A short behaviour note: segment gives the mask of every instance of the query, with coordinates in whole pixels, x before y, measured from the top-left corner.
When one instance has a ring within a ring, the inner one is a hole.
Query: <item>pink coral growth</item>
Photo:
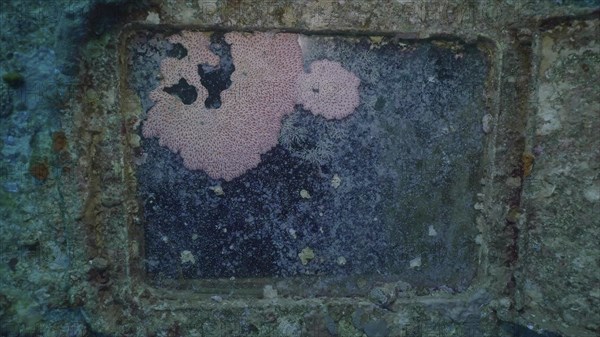
[[[294,81],[302,69],[301,51],[295,36],[291,34],[269,35],[265,34],[247,35],[232,32],[226,35],[226,41],[232,45],[232,55],[235,61],[236,70],[232,75],[232,86],[222,93],[222,106],[217,110],[208,109],[203,105],[208,93],[200,83],[200,77],[197,71],[198,64],[212,61],[215,65],[219,60],[205,54],[209,44],[208,39],[199,33],[188,33],[173,40],[182,44],[188,51],[188,55],[180,60],[168,58],[161,63],[161,72],[163,79],[160,86],[150,94],[156,104],[149,112],[143,130],[144,137],[160,137],[160,143],[175,152],[179,152],[187,168],[192,170],[199,169],[205,171],[211,178],[230,180],[259,164],[261,155],[276,145],[283,115],[293,111],[295,99]],[[178,82],[182,77],[198,90],[198,98],[190,105],[183,104],[180,99],[165,92],[163,88]]]
[[[321,115],[327,119],[340,119],[345,117],[352,113],[359,104],[358,88],[361,81],[354,74],[344,69],[339,63],[327,60],[314,61],[310,66],[310,72],[301,74],[298,80],[298,102],[314,114]]]
[[[209,94],[201,83],[197,68],[202,63],[217,65],[220,59],[209,50],[209,38],[201,32],[183,32],[178,36],[171,36],[169,42],[180,43],[189,51],[183,59],[167,58],[161,62],[162,83],[149,96],[156,103],[149,111],[143,126],[143,136],[148,137],[159,137],[159,144],[180,153],[186,168],[203,170],[212,178],[230,180],[241,175],[261,162],[259,157],[277,144],[282,118],[295,110],[294,106],[298,101],[326,118],[341,118],[351,113],[358,104],[358,78],[345,70],[337,63],[329,61],[315,62],[311,74],[303,75],[302,54],[296,34],[275,34],[259,33],[253,34],[229,33],[225,36],[227,43],[231,44],[231,52],[235,65],[235,70],[231,76],[232,86],[221,93],[222,104],[219,109],[207,109],[203,104]],[[182,78],[197,89],[198,97],[194,103],[186,105],[177,97],[166,93],[163,89],[177,83]],[[322,70],[326,76],[340,76],[333,81],[342,85],[335,92],[325,89],[316,96],[306,92],[317,84],[323,86],[323,80],[318,74]]]

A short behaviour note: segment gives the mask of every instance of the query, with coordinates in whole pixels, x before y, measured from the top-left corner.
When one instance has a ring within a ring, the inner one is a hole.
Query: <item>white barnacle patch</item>
[[[298,252],[298,256],[301,261],[301,262],[303,265],[307,265],[311,260],[315,258],[315,254],[313,250],[309,247],[305,247],[299,254]]]
[[[216,194],[214,195],[220,196],[224,195],[224,192],[221,186],[219,185],[215,185],[217,186],[212,186],[208,188],[213,191]]]
[[[421,266],[422,261],[420,256],[417,257],[413,259],[409,262],[409,266],[411,269],[416,268]]]
[[[336,189],[340,186],[341,182],[341,179],[338,174],[335,174],[332,179],[331,182],[331,186]]]
[[[428,235],[431,236],[437,236],[437,232],[434,227],[433,225],[429,225],[428,230]]]
[[[188,263],[195,264],[196,260],[193,254],[188,250],[183,250],[180,255],[180,259],[182,264]]]

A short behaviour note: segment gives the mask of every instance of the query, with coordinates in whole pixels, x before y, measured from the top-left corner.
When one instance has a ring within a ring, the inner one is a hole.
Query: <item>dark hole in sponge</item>
[[[164,91],[172,95],[175,95],[180,98],[183,103],[187,105],[193,104],[196,100],[198,95],[197,90],[195,87],[187,83],[185,79],[181,78],[178,83],[170,87],[164,87]]]
[[[220,33],[214,33],[211,37],[211,51],[216,55],[220,57],[219,65],[216,67],[206,64],[202,64],[198,65],[198,72],[201,78],[201,82],[208,92],[208,97],[205,102],[205,107],[211,109],[218,109],[221,105],[221,92],[230,87],[231,83],[230,77],[235,69],[232,59],[230,45],[225,42],[224,34]]]
[[[187,50],[182,44],[178,43],[174,44],[171,49],[167,51],[167,56],[170,57],[176,58],[180,60],[184,58],[188,54]]]

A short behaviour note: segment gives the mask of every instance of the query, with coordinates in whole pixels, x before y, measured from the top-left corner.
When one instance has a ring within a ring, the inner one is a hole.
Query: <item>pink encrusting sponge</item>
[[[340,119],[345,117],[352,113],[359,104],[358,88],[360,84],[360,80],[352,73],[346,70],[337,62],[326,60],[321,60],[311,63],[310,68],[310,72],[301,74],[298,80],[298,103],[302,104],[306,110],[310,110],[313,114],[322,116],[328,119]]]
[[[145,137],[159,137],[159,144],[181,155],[185,167],[191,170],[202,170],[214,179],[232,180],[260,164],[261,156],[277,144],[283,116],[294,111],[294,105],[300,103],[313,112],[328,119],[345,117],[354,111],[359,102],[358,86],[360,81],[355,75],[343,69],[339,63],[330,61],[314,61],[310,74],[304,74],[302,54],[297,35],[285,33],[274,34],[264,33],[247,34],[239,33],[226,33],[225,38],[230,45],[235,69],[231,76],[232,85],[221,93],[222,105],[217,109],[207,109],[204,103],[209,94],[200,81],[198,65],[204,63],[217,66],[219,58],[209,50],[210,40],[204,33],[185,31],[169,38],[169,42],[182,44],[189,52],[183,59],[167,58],[161,62],[162,83],[149,95],[156,104],[149,110],[142,132]],[[196,88],[199,97],[191,104],[185,105],[179,97],[166,93],[164,89],[178,83],[181,78]]]

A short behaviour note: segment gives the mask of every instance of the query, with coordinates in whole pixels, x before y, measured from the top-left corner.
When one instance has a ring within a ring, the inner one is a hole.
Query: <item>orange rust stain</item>
[[[41,181],[44,181],[48,178],[49,174],[49,169],[48,165],[45,161],[43,162],[38,162],[30,164],[29,169],[29,173],[35,178]]]
[[[523,177],[526,177],[530,175],[532,171],[535,157],[533,154],[529,153],[524,153],[522,156],[522,163]]]
[[[67,139],[65,133],[61,131],[57,131],[52,134],[52,148],[54,152],[61,152],[65,150],[67,146]]]

